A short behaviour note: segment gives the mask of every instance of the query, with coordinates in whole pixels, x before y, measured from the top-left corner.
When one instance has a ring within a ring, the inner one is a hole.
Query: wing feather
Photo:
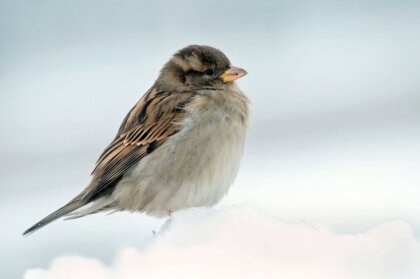
[[[164,143],[167,139],[178,132],[181,128],[180,124],[185,118],[188,112],[186,108],[193,99],[195,95],[189,92],[160,92],[154,88],[148,91],[130,111],[125,118],[116,136],[113,141],[104,151],[99,158],[95,168],[92,173],[93,177],[91,185],[86,189],[85,198],[92,200],[100,197],[113,191],[109,187],[115,187],[117,183],[122,177],[127,170]]]

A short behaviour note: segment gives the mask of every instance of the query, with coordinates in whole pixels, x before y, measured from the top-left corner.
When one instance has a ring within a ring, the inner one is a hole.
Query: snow
[[[45,278],[158,278],[168,275],[173,278],[237,277],[328,278],[419,278],[420,202],[420,78],[420,32],[419,1],[288,1],[212,1],[203,10],[203,3],[191,1],[166,1],[164,10],[161,1],[149,1],[145,10],[143,1],[126,1],[122,6],[110,1],[83,1],[4,1],[1,18],[9,23],[3,25],[0,96],[0,168],[0,218],[3,222],[0,240],[0,278]],[[192,43],[204,43],[221,48],[235,64],[249,70],[249,75],[238,83],[254,103],[244,157],[237,180],[227,196],[216,209],[195,209],[177,213],[170,223],[141,214],[118,213],[107,216],[97,214],[66,222],[57,221],[29,237],[22,238],[21,233],[32,224],[67,202],[84,188],[98,156],[113,138],[125,114],[155,80],[160,67],[175,50]],[[178,14],[186,15],[182,20],[174,20]]]
[[[72,278],[85,279],[178,278],[420,278],[420,242],[414,236],[410,227],[407,223],[398,220],[386,222],[363,232],[352,234],[337,233],[324,226],[315,224],[286,222],[252,206],[241,205],[239,206],[224,206],[218,209],[197,208],[176,213],[168,220],[145,248],[125,248],[120,251],[112,264],[107,265],[98,260],[77,256],[64,256],[54,259],[47,269],[32,269],[25,273],[24,279],[63,279]]]

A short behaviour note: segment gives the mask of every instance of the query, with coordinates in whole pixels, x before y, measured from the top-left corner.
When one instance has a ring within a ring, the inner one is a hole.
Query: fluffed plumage
[[[247,73],[243,70],[232,66],[226,56],[217,49],[207,46],[191,45],[177,52],[164,66],[157,81],[129,112],[123,121],[115,138],[100,156],[92,173],[92,180],[82,192],[67,204],[25,231],[24,236],[63,216],[75,218],[106,210],[123,210],[144,212],[156,216],[170,215],[172,211],[195,206],[210,206],[216,203],[226,194],[236,175],[243,149],[245,133],[249,114],[249,100],[233,82]]]

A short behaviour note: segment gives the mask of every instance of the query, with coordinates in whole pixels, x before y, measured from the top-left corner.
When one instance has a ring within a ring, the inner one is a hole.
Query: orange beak
[[[221,80],[226,83],[226,82],[230,82],[238,79],[246,75],[247,73],[245,70],[234,66],[232,66],[224,72],[220,77]]]

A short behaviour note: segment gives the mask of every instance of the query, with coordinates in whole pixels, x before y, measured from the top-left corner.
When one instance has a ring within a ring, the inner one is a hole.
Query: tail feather
[[[76,219],[88,215],[110,210],[115,209],[116,205],[115,201],[113,199],[109,198],[101,198],[97,200],[96,199],[95,203],[87,208],[75,211],[66,215],[67,217],[63,220],[67,220]]]
[[[77,197],[71,201],[67,204],[49,215],[41,220],[31,227],[24,232],[23,235],[25,236],[34,232],[38,230],[46,225],[67,214],[87,204],[86,203],[83,199],[79,198],[81,197]]]

